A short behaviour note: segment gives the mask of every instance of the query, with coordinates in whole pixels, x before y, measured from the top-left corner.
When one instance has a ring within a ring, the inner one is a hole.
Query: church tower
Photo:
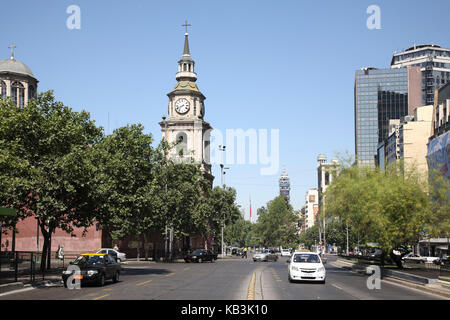
[[[211,181],[211,186],[214,178],[211,173],[210,154],[210,133],[212,128],[208,122],[204,121],[205,111],[204,96],[200,91],[196,83],[197,75],[194,70],[195,63],[190,54],[187,26],[191,26],[187,22],[183,25],[186,29],[183,54],[178,62],[178,71],[176,75],[177,82],[173,90],[167,94],[169,99],[168,108],[168,117],[167,121],[163,116],[163,121],[159,123],[162,131],[162,136],[169,144],[173,144],[177,143],[176,147],[171,151],[170,156],[174,160],[189,163],[193,160],[194,163],[201,164],[201,169],[206,178]]]

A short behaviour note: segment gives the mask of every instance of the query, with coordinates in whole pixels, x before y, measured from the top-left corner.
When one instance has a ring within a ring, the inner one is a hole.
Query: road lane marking
[[[141,286],[148,283],[152,281],[153,280],[147,280],[147,281],[136,284],[136,286]]]
[[[330,284],[333,286],[337,288],[337,289],[344,290],[344,289],[334,284]]]
[[[107,289],[103,289],[103,291],[112,291],[114,289],[109,288]]]
[[[176,273],[170,273],[164,276],[168,277],[172,276]]]
[[[91,299],[94,300],[98,300],[108,296],[110,296],[110,294],[107,294],[105,295]]]
[[[255,288],[256,276],[255,272],[253,272],[251,280],[249,284],[248,291],[247,300],[255,300],[254,294]]]
[[[186,267],[186,268],[183,269],[186,270],[190,269],[190,267]]]

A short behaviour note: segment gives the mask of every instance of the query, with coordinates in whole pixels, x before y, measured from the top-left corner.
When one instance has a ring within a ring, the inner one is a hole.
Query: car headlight
[[[192,256],[192,258],[198,258],[196,256]]]
[[[299,271],[299,268],[294,266],[292,266],[291,269],[293,271]]]
[[[323,267],[321,267],[317,269],[317,272],[324,272],[325,270],[325,268]]]
[[[69,275],[73,273],[73,271],[71,270],[66,270],[62,272],[64,273],[62,274]]]
[[[93,274],[98,274],[98,271],[96,270],[90,270],[86,272],[88,273],[87,274],[90,276],[95,275]]]

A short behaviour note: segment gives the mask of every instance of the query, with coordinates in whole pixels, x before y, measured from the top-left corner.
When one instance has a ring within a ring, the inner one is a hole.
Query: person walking
[[[245,258],[243,257],[247,258],[247,249],[246,246],[243,250],[242,258]]]

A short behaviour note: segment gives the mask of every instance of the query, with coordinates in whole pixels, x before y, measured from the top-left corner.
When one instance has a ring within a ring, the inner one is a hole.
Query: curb
[[[388,282],[391,282],[406,286],[412,288],[413,288],[430,293],[448,298],[449,300],[450,298],[450,292],[447,292],[427,287],[424,285],[414,283],[406,280],[402,280],[392,277],[389,276],[382,280],[384,280]]]
[[[450,292],[443,291],[433,288],[427,287],[427,284],[422,284],[416,283],[410,280],[405,279],[401,279],[394,276],[384,274],[382,280],[398,284],[423,291],[437,295],[445,297],[450,299]],[[349,270],[354,271],[361,274],[366,274],[362,269],[353,268],[354,264],[345,261],[341,261],[337,260],[338,264],[332,263],[334,266],[345,269]],[[348,264],[348,266],[339,266],[339,262],[340,263]]]
[[[0,285],[0,294],[21,289],[25,288],[24,287],[24,283],[22,282],[14,282],[12,283],[11,283]]]

